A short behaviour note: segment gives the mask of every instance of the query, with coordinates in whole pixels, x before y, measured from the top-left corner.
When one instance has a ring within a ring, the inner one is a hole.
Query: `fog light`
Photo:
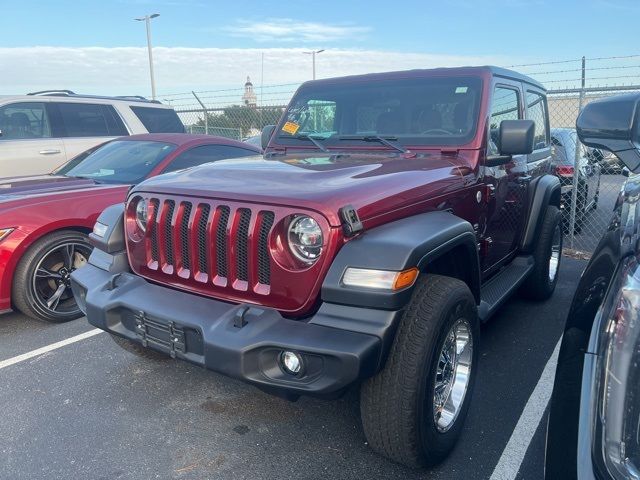
[[[108,226],[99,222],[96,222],[93,228],[93,233],[97,236],[102,238],[106,235],[108,228]]]
[[[303,366],[303,362],[302,357],[298,354],[294,352],[290,351],[283,351],[280,356],[280,362],[281,366],[285,372],[291,375],[299,375],[302,371]]]

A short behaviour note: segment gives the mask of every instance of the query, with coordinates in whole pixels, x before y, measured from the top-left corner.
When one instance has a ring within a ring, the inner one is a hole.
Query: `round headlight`
[[[291,251],[298,259],[306,263],[312,263],[318,259],[322,252],[323,236],[320,226],[313,218],[306,216],[296,216],[291,222],[288,229],[288,240]]]
[[[140,198],[137,202],[135,210],[136,223],[139,228],[144,232],[146,231],[148,215],[148,211],[146,199]]]

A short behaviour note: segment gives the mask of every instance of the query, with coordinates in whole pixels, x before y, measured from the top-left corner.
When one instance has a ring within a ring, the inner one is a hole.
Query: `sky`
[[[151,21],[158,96],[181,92],[224,89],[241,86],[250,74],[254,83],[267,85],[297,83],[312,78],[311,57],[302,53],[312,49],[326,49],[317,56],[317,77],[326,77],[367,72],[441,66],[492,64],[504,66],[587,57],[622,56],[640,54],[639,0],[459,0],[443,1],[421,0],[368,1],[356,0],[291,1],[119,0],[86,0],[14,1],[0,0],[0,94],[15,94],[47,88],[63,88],[90,93],[150,95],[145,25],[133,19],[153,12],[161,15]],[[264,77],[260,68],[264,53]]]

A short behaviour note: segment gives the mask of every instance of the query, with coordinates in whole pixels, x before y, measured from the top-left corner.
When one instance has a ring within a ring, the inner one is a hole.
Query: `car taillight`
[[[558,165],[560,166],[556,166],[556,174],[560,176],[566,177],[570,177],[573,176],[574,172],[574,167],[572,166],[566,166]]]

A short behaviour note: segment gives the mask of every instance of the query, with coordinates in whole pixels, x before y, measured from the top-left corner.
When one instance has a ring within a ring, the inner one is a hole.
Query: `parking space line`
[[[539,380],[528,401],[506,446],[489,480],[512,480],[516,477],[531,441],[542,419],[551,396],[559,351],[562,337],[560,338],[541,375]]]
[[[97,328],[86,332],[49,345],[31,351],[2,361],[0,361],[0,369],[28,360],[32,358],[57,349],[83,340],[104,332],[103,330]]]

